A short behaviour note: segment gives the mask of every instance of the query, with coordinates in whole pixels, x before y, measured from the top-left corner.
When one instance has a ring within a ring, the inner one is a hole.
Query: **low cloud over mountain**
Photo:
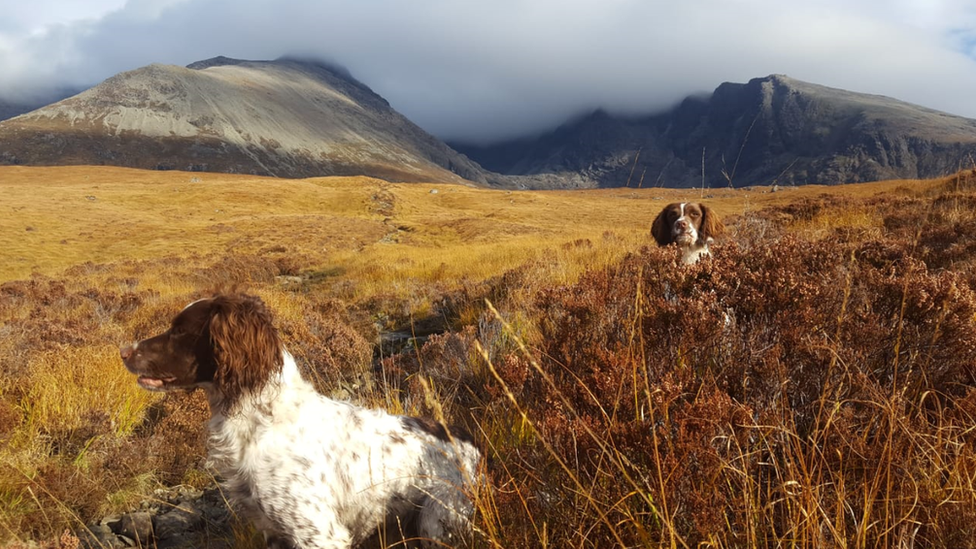
[[[841,183],[894,178],[930,178],[971,166],[976,153],[976,122],[889,98],[834,89],[778,75],[754,79],[745,84],[723,83],[709,96],[689,97],[668,112],[638,116],[613,115],[601,110],[573,120],[546,134],[488,145],[447,144],[426,133],[341,67],[307,60],[241,61],[221,57],[181,67],[157,64],[115,76],[85,92],[21,116],[0,122],[0,163],[33,165],[102,164],[141,168],[262,174],[284,177],[367,175],[394,181],[471,182],[505,187],[542,188],[741,186],[759,184]]]
[[[687,187],[703,185],[711,187],[762,184],[844,183],[885,179],[934,177],[971,166],[976,153],[976,122],[881,96],[847,92],[776,75],[739,84],[727,83],[718,87],[710,97],[688,98],[670,112],[640,117],[621,117],[598,110],[539,137],[481,146],[453,143],[454,147],[491,170],[555,181],[573,178],[576,186],[654,186]]]
[[[813,2],[698,0],[686,2],[659,0],[534,0],[530,1],[380,0],[353,2],[346,0],[36,0],[4,3],[0,25],[0,98],[58,85],[84,89],[117,73],[154,63],[183,65],[220,54],[249,59],[267,59],[295,53],[339,62],[419,126],[439,138],[485,143],[549,129],[573,115],[603,107],[613,114],[668,110],[689,94],[707,92],[723,81],[743,82],[752,77],[780,73],[839,88],[882,94],[958,115],[976,118],[976,3],[963,0],[820,0]]]

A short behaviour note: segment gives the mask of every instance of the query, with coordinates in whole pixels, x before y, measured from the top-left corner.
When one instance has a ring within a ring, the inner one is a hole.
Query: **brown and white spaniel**
[[[682,263],[687,264],[696,263],[701,257],[710,255],[709,246],[713,239],[724,232],[724,226],[717,214],[711,209],[701,203],[673,203],[664,207],[653,223],[651,232],[657,242],[661,247],[676,242],[682,251]]]
[[[138,385],[156,392],[202,387],[209,399],[212,416],[209,423],[209,458],[224,481],[225,492],[265,535],[268,548],[352,548],[385,530],[383,537],[401,535],[419,542],[424,547],[450,547],[467,537],[474,508],[471,496],[479,480],[480,451],[472,444],[472,439],[456,428],[451,430],[435,421],[391,414],[324,397],[303,378],[292,355],[285,350],[267,307],[256,297],[232,293],[196,301],[177,314],[167,331],[121,349],[121,358],[128,371],[138,375]]]

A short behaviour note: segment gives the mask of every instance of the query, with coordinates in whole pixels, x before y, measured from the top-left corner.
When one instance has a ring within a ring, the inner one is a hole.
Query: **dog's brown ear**
[[[717,237],[724,233],[725,227],[717,213],[712,209],[703,204],[699,204],[703,218],[699,238],[701,242],[706,242],[710,239]]]
[[[652,225],[651,232],[652,235],[660,246],[665,246],[673,242],[673,237],[671,227],[668,226],[667,217],[668,207],[664,207],[655,219]]]
[[[213,384],[229,403],[235,402],[244,393],[260,388],[281,371],[283,360],[280,339],[273,325],[271,314],[260,298],[242,294],[217,296],[213,300],[213,310],[209,329],[216,366]]]

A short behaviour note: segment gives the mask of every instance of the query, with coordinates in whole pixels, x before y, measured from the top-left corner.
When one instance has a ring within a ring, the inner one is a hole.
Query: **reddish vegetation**
[[[844,227],[814,243],[770,229],[763,239],[742,238],[721,248],[712,261],[688,269],[677,265],[674,249],[643,248],[613,268],[587,274],[575,285],[542,291],[531,308],[541,334],[529,357],[511,346],[494,354],[500,379],[452,391],[480,398],[474,422],[484,425],[510,415],[515,402],[525,411],[535,431],[524,439],[487,427],[493,450],[498,517],[507,546],[539,546],[539,529],[545,521],[551,546],[657,545],[675,540],[680,545],[777,546],[791,539],[808,546],[836,546],[858,540],[869,546],[893,546],[912,542],[931,547],[970,547],[976,545],[976,503],[972,473],[976,468],[972,427],[976,418],[976,307],[972,196],[955,190],[973,182],[972,175],[935,197],[873,199],[858,205],[882,211],[886,230],[883,238],[858,240]],[[458,357],[474,355],[474,342],[497,340],[488,322],[477,329],[433,340],[409,362],[435,379],[455,370]],[[808,219],[839,206],[829,198],[766,212],[768,219]],[[731,221],[747,230],[746,220]]]
[[[613,270],[590,274],[576,286],[544,292],[538,303],[544,323],[539,363],[566,399],[541,396],[553,392],[535,372],[520,383],[523,366],[510,382],[519,401],[530,409],[541,433],[562,455],[575,457],[585,478],[614,475],[611,455],[635,483],[613,483],[601,488],[596,500],[628,502],[608,521],[615,525],[637,514],[647,519],[649,532],[626,528],[635,543],[645,537],[667,539],[665,529],[650,528],[654,514],[629,493],[638,488],[668,504],[678,536],[693,545],[720,533],[729,544],[748,534],[758,508],[766,514],[762,539],[787,535],[789,504],[782,492],[788,483],[799,482],[798,490],[823,490],[815,504],[831,512],[839,508],[829,483],[843,483],[849,491],[844,515],[861,516],[867,503],[878,506],[872,520],[888,520],[887,527],[921,519],[920,541],[941,546],[971,539],[976,506],[945,504],[956,498],[940,486],[918,492],[931,437],[946,437],[962,444],[974,417],[956,406],[957,400],[976,401],[971,389],[976,381],[976,296],[963,273],[932,272],[910,254],[878,258],[876,242],[845,246],[830,242],[808,243],[787,236],[762,247],[729,247],[712,263],[695,269],[675,269],[669,254],[647,249]],[[872,497],[864,492],[876,478],[884,478],[889,488]],[[959,445],[957,458],[976,466],[971,450]],[[887,546],[895,534],[876,530],[877,542]],[[566,480],[541,479],[541,487],[568,486]],[[834,527],[857,530],[854,519]],[[665,483],[650,475],[660,466]]]

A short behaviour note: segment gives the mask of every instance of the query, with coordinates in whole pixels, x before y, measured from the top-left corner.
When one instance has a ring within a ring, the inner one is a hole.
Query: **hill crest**
[[[0,163],[36,165],[103,164],[152,169],[177,169],[297,177],[333,175],[366,175],[397,181],[486,182],[481,168],[397,113],[388,102],[342,69],[330,65],[285,58],[274,61],[246,61],[219,57],[182,67],[156,64],[119,74],[78,95],[0,123]]]

